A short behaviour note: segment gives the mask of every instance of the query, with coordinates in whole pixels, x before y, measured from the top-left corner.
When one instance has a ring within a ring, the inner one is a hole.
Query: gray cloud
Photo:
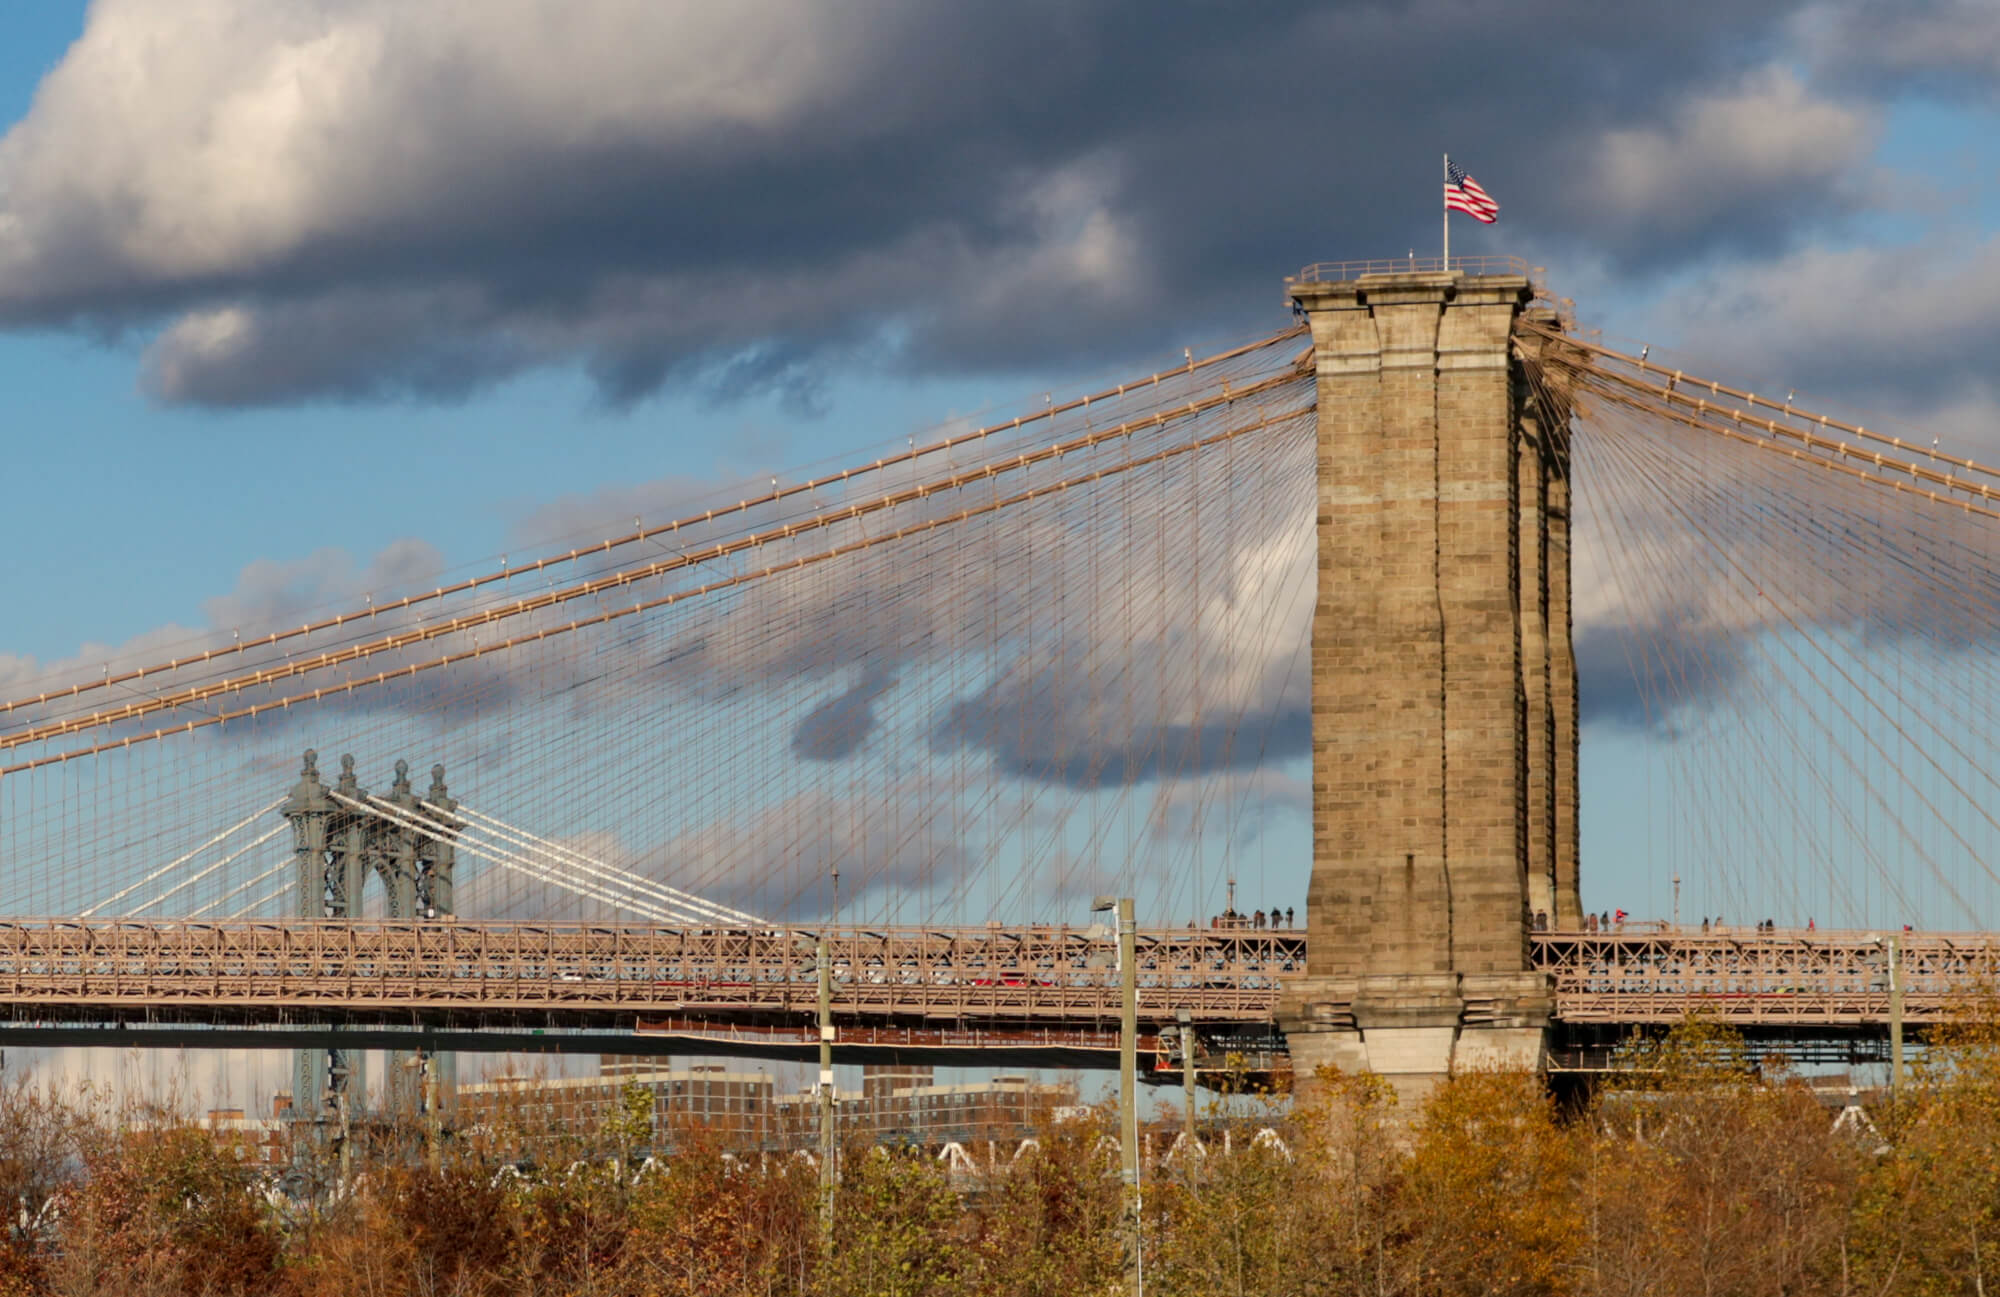
[[[1984,0],[1846,0],[1813,5],[1800,15],[1797,25],[1799,43],[1826,76],[1861,82],[1884,94],[1917,81],[1929,96],[1963,97],[1992,103],[2000,92],[2000,10]]]
[[[1653,731],[1663,737],[1678,737],[1688,714],[1726,703],[1743,681],[1742,651],[1711,625],[1700,623],[1660,624],[1637,630],[1600,624],[1577,627],[1574,643],[1580,721],[1584,726]]]
[[[2000,242],[1990,238],[1974,243],[1940,240],[1908,245],[1801,251],[1764,265],[1710,276],[1675,305],[1665,322],[1682,337],[1689,367],[1755,384],[1760,391],[1797,388],[1801,405],[1864,401],[1870,410],[1926,420],[1943,414],[1955,431],[1979,428],[1992,446],[1992,358],[2000,337]]]
[[[1767,70],[1784,50],[1789,9],[1693,0],[1670,13],[1561,0],[1483,9],[1446,0],[1325,7],[1033,3],[995,8],[882,0],[832,9],[798,0],[761,6],[499,0],[475,8],[225,0],[178,6],[106,0],[0,148],[0,320],[22,327],[164,325],[145,356],[145,386],[161,401],[230,406],[309,399],[456,398],[525,367],[580,364],[614,403],[677,381],[723,396],[765,387],[808,409],[830,362],[957,372],[1098,364],[1267,314],[1278,274],[1313,256],[1391,252],[1433,236],[1438,144],[1447,139],[1507,205],[1508,226],[1577,254],[1666,267],[1728,247],[1775,247],[1865,201],[1846,177],[1865,142],[1870,113]]]
[[[720,481],[688,475],[675,475],[639,483],[610,485],[594,491],[569,494],[522,507],[508,528],[509,543],[526,550],[600,540],[634,531],[635,521],[654,525],[693,514],[728,496]]]
[[[712,882],[700,882],[698,890],[767,918],[795,919],[829,913],[831,872],[839,869],[843,914],[851,921],[876,911],[886,897],[950,879],[979,855],[950,832],[950,818],[939,810],[962,792],[954,786],[920,776],[891,781],[882,790],[848,796],[809,786],[751,815],[688,832],[642,858],[641,870],[672,880],[676,864],[695,858],[709,863]],[[872,812],[887,804],[902,804],[908,815],[927,814],[941,819],[929,832],[898,831]]]
[[[1868,204],[1866,179],[1859,171],[1874,145],[1873,113],[1864,105],[1834,103],[1818,97],[1792,72],[1774,65],[1748,73],[1739,84],[1692,96],[1676,105],[1665,121],[1605,129],[1568,175],[1564,186],[1574,204],[1591,210],[1598,238],[1619,260],[1634,264],[1683,262],[1691,250],[1719,248],[1766,252],[1786,247],[1815,210],[1831,201],[1850,210]]]
[[[254,629],[260,632],[323,613],[329,605],[350,606],[366,598],[383,598],[437,582],[446,567],[441,553],[427,541],[408,538],[392,542],[362,565],[342,549],[323,548],[297,560],[258,559],[243,568],[231,593],[206,600],[203,608],[211,627],[223,629]]]
[[[817,705],[802,718],[794,729],[791,745],[792,754],[802,759],[817,761],[837,761],[852,755],[876,726],[875,704],[894,684],[894,677],[881,665],[871,663],[847,690]]]
[[[1014,776],[1087,790],[1163,780],[1196,779],[1222,772],[1258,768],[1310,753],[1311,737],[1307,673],[1300,670],[1286,688],[1275,679],[1260,683],[1283,696],[1271,699],[1265,708],[1217,716],[1205,723],[1139,724],[1111,739],[1098,722],[1117,711],[1118,698],[1090,695],[1072,671],[1053,668],[1024,679],[1010,679],[952,706],[937,725],[931,742],[941,752],[963,745],[986,750],[1000,770]]]

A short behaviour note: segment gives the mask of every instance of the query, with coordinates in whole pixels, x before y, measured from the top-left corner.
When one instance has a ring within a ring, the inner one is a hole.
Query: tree
[[[1433,1093],[1416,1123],[1415,1142],[1402,1182],[1401,1205],[1413,1264],[1421,1270],[1423,1291],[1444,1294],[1539,1294],[1565,1292],[1574,1275],[1581,1221],[1575,1191],[1575,1140],[1559,1125],[1541,1076],[1527,1072],[1485,1071],[1451,1077]]]
[[[1859,1160],[1852,1142],[1832,1130],[1832,1116],[1805,1087],[1773,1066],[1760,1075],[1734,1031],[1696,1019],[1634,1054],[1650,1065],[1615,1083],[1590,1117],[1596,1133],[1585,1154],[1586,1266],[1594,1287],[1609,1292],[1676,1294],[1777,1294],[1814,1290],[1837,1271]]]
[[[1311,1191],[1315,1169],[1300,1164],[1283,1145],[1254,1138],[1262,1121],[1236,1122],[1225,1151],[1222,1140],[1213,1141],[1206,1157],[1183,1156],[1171,1176],[1157,1178],[1146,1194],[1149,1244],[1148,1288],[1166,1294],[1284,1297],[1324,1291],[1327,1226],[1333,1222],[1328,1203]]]
[[[607,1144],[629,1161],[638,1150],[651,1147],[654,1137],[654,1095],[649,1087],[639,1081],[628,1081],[619,1091],[616,1104],[606,1121],[604,1134]]]
[[[1123,1188],[1103,1120],[1045,1122],[1036,1129],[1036,1144],[1011,1164],[992,1168],[981,1180],[973,1212],[974,1235],[965,1276],[980,1292],[1007,1297],[1074,1297],[1116,1286],[1125,1271],[1126,1231]]]
[[[633,1191],[629,1233],[622,1255],[623,1291],[655,1297],[703,1297],[804,1290],[818,1260],[817,1175],[801,1158],[777,1157],[764,1161],[733,1158],[708,1134],[692,1129],[677,1136],[675,1153],[663,1168],[643,1177]]]
[[[269,1291],[279,1266],[280,1239],[252,1169],[233,1144],[157,1110],[146,1114],[127,1132],[98,1132],[83,1151],[83,1179],[71,1192],[64,1217],[62,1249],[48,1271],[57,1292],[189,1293],[221,1295]]]
[[[1970,994],[1934,1033],[1931,1050],[1920,1060],[1901,1111],[1884,1115],[1890,1147],[1868,1160],[1857,1194],[1846,1245],[1847,1273],[1856,1290],[1922,1294],[2000,1291],[2000,1113],[2000,1004],[1989,989]]]
[[[909,1297],[962,1292],[959,1281],[968,1261],[962,1204],[940,1166],[920,1153],[892,1153],[880,1148],[852,1153],[844,1162],[847,1173],[835,1196],[832,1245],[825,1264],[822,1291],[829,1297]]]

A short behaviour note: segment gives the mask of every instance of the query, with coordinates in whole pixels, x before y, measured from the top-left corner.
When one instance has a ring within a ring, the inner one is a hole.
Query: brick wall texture
[[[1318,598],[1313,629],[1314,865],[1308,904],[1310,973],[1322,977],[1510,973],[1527,969],[1526,936],[1534,909],[1554,907],[1575,907],[1575,705],[1568,630],[1567,515],[1551,524],[1553,504],[1567,504],[1565,470],[1546,444],[1542,425],[1512,353],[1513,324],[1531,296],[1523,278],[1416,273],[1293,287],[1312,324],[1318,374]]]

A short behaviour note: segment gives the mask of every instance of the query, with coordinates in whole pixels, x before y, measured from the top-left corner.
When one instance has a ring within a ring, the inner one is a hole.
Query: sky
[[[45,1],[0,9],[0,386],[7,392],[7,507],[0,511],[0,683],[104,655],[130,640],[356,595],[418,544],[445,571],[532,549],[588,519],[843,457],[1099,377],[1149,372],[1195,345],[1282,324],[1281,277],[1308,262],[1436,251],[1439,155],[1447,150],[1504,205],[1495,227],[1456,223],[1454,251],[1525,256],[1606,340],[1650,344],[1759,390],[1786,388],[1975,450],[1996,448],[1991,355],[2000,338],[1999,5],[1959,2],[1606,5],[1589,0],[1296,4],[765,2],[725,6],[652,0],[345,0]],[[1587,807],[1640,799],[1664,738],[1603,724],[1587,731],[1586,860],[1603,844],[1587,903],[1621,904],[1636,847]]]

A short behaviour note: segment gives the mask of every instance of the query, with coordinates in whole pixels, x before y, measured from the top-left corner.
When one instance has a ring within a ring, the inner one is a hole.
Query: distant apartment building
[[[249,1116],[245,1109],[238,1107],[210,1108],[198,1119],[171,1117],[144,1117],[127,1119],[122,1126],[128,1137],[146,1139],[158,1133],[187,1128],[198,1129],[209,1135],[217,1145],[231,1150],[238,1160],[264,1167],[282,1166],[291,1159],[293,1126],[287,1115],[290,1102],[290,1093],[281,1092],[274,1102],[272,1116],[263,1118]]]
[[[775,1082],[767,1073],[733,1071],[723,1064],[696,1064],[677,1068],[665,1059],[606,1058],[598,1076],[562,1078],[508,1076],[458,1086],[456,1122],[461,1126],[506,1126],[531,1138],[568,1136],[587,1142],[599,1138],[621,1113],[626,1087],[636,1085],[650,1093],[655,1142],[672,1143],[675,1130],[702,1129],[729,1146],[762,1147],[778,1142],[773,1126]]]
[[[671,1147],[697,1129],[730,1148],[773,1150],[811,1147],[818,1137],[818,1095],[815,1089],[780,1096],[769,1073],[732,1071],[723,1064],[674,1065],[660,1058],[603,1055],[598,1076],[571,1078],[500,1077],[458,1087],[457,1127],[516,1132],[528,1142],[568,1138],[587,1143],[600,1138],[621,1112],[627,1086],[641,1086],[651,1094],[653,1147]],[[1077,1099],[1074,1086],[1030,1081],[1023,1076],[999,1076],[987,1082],[939,1086],[933,1068],[901,1065],[864,1066],[862,1091],[836,1096],[837,1137],[935,1146],[950,1142],[1018,1140]]]
[[[987,1082],[937,1085],[932,1067],[882,1065],[864,1067],[861,1094],[840,1093],[836,1101],[836,1131],[842,1141],[858,1138],[875,1142],[915,1144],[930,1147],[950,1143],[1012,1142],[1031,1133],[1060,1109],[1073,1107],[1078,1100],[1074,1085],[1034,1082],[1020,1075],[996,1076]],[[781,1129],[817,1130],[819,1096],[810,1089],[777,1098]]]

